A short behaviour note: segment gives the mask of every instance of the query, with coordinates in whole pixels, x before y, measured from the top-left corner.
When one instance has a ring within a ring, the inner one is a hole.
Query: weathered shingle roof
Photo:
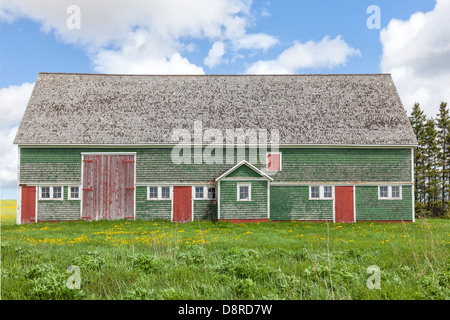
[[[249,128],[273,130],[278,129],[281,144],[413,145],[417,142],[390,74],[362,75],[117,75],[40,73],[14,142],[21,145],[42,144],[173,144],[179,141],[172,141],[172,129],[183,128],[193,130],[193,121],[202,121],[203,128],[228,129]]]

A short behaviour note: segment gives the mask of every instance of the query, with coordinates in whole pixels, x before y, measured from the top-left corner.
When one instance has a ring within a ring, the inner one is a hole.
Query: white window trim
[[[147,188],[147,200],[154,201],[168,200],[172,200],[173,196],[173,186],[162,186],[152,185],[148,185]],[[162,187],[168,187],[170,188],[169,193],[169,198],[162,198]],[[157,188],[157,198],[150,198],[150,187],[155,188]]]
[[[266,171],[273,172],[277,172],[282,171],[282,153],[280,152],[266,152]],[[280,157],[280,170],[269,170],[269,166],[268,155],[271,154],[278,154]]]
[[[379,185],[378,188],[378,200],[402,200],[402,186],[400,185]],[[393,198],[392,195],[392,187],[399,187],[399,197]],[[387,187],[388,189],[388,197],[380,197],[381,194],[380,189],[381,191],[381,187]]]
[[[334,200],[335,190],[334,186],[332,185],[310,185],[309,188],[309,200]],[[324,187],[331,187],[332,189],[332,197],[329,197],[325,198],[324,195]],[[311,193],[312,195],[312,187],[319,187],[319,198],[312,198]]]
[[[193,199],[196,200],[210,200],[210,201],[218,199],[217,198],[217,188],[213,185],[208,185],[200,186],[196,185],[198,186],[193,186],[192,189]],[[216,197],[214,198],[208,198],[208,188],[212,188],[216,188]],[[203,197],[199,198],[196,197],[196,188],[203,188]]]
[[[64,186],[58,185],[54,185],[56,186],[39,186],[39,196],[38,200],[47,201],[47,200],[54,201],[63,201],[64,199]],[[54,198],[53,193],[53,188],[55,187],[61,187],[61,198]],[[48,187],[49,189],[50,197],[48,198],[42,198],[42,187]]]
[[[252,201],[251,200],[251,184],[249,183],[238,183],[237,186],[237,201],[246,202]],[[240,187],[248,187],[248,199],[240,199]]]
[[[68,191],[68,200],[81,200],[81,186],[75,185],[69,185],[68,187],[67,185]],[[79,198],[72,198],[71,195],[71,188],[74,188],[72,187],[77,187],[79,188],[78,197]]]

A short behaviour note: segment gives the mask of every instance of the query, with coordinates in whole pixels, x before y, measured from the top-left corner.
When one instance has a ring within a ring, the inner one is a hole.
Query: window
[[[62,197],[62,187],[53,187],[53,198],[56,199],[61,199]]]
[[[40,186],[39,200],[63,200],[63,187],[61,186]]]
[[[52,198],[50,196],[50,187],[42,187],[40,188],[41,190],[41,199],[48,199]]]
[[[332,187],[330,186],[324,186],[323,189],[324,190],[323,194],[323,198],[332,198]]]
[[[316,186],[311,186],[311,198],[314,199],[320,199],[320,187]]]
[[[237,189],[237,200],[240,201],[251,201],[251,185],[249,184],[238,184]]]
[[[402,190],[401,186],[379,186],[379,199],[382,200],[390,200],[395,199],[393,200],[398,200],[402,199]]]
[[[332,200],[333,198],[333,186],[310,186],[310,200]]]
[[[195,199],[204,199],[204,188],[203,186],[201,187],[195,187]]]
[[[170,199],[170,187],[161,187],[161,198],[164,199]]]
[[[270,171],[281,171],[281,153],[277,152],[278,153],[267,153],[267,160],[266,158],[267,164],[267,170]]]
[[[69,194],[68,196],[69,200],[76,200],[80,199],[79,187],[77,186],[69,186]]]
[[[207,187],[208,189],[208,199],[212,200],[215,199],[216,199],[215,188],[216,187]]]
[[[158,187],[149,187],[149,199],[158,199]]]

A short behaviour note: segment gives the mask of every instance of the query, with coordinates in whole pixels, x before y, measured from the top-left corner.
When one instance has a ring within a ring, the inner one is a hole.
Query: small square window
[[[69,199],[79,199],[79,187],[75,187],[71,186],[70,188],[69,186]]]
[[[392,190],[391,188],[392,192],[391,197],[394,198],[400,198],[400,187],[398,186],[392,186]]]
[[[195,187],[195,198],[198,199],[203,199],[204,197],[204,187]]]
[[[387,198],[389,197],[388,190],[388,186],[380,186],[379,189],[380,194],[380,198]]]
[[[208,199],[216,199],[215,191],[215,187],[208,187]]]
[[[161,187],[161,198],[166,199],[170,199],[170,187]]]
[[[238,185],[238,201],[250,201],[250,185]]]
[[[50,199],[50,187],[41,187],[41,199]]]
[[[332,198],[332,187],[330,186],[324,186],[323,188],[324,192],[323,197],[326,198]]]
[[[149,199],[157,199],[158,197],[158,187],[149,187]]]
[[[314,199],[319,199],[320,197],[320,187],[318,186],[311,186],[311,198]]]
[[[61,199],[62,197],[62,187],[53,187],[53,198],[56,199]]]

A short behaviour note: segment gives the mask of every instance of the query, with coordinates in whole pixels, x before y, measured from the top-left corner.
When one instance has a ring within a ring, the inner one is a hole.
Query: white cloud
[[[382,72],[391,73],[405,108],[410,112],[414,103],[419,102],[429,117],[437,114],[440,102],[445,101],[450,103],[450,0],[437,0],[436,6],[432,11],[425,13],[419,12],[415,13],[406,21],[395,19],[391,20],[386,28],[380,31],[380,38],[383,48],[383,52],[380,67]]]
[[[84,47],[93,61],[95,70],[107,73],[117,72],[130,73],[203,73],[203,69],[191,63],[183,56],[183,52],[193,47],[182,42],[186,39],[206,39],[211,41],[230,42],[233,48],[238,49],[265,50],[278,42],[274,37],[264,34],[247,34],[251,19],[250,11],[251,1],[245,0],[162,0],[158,1],[136,0],[121,1],[99,0],[78,0],[75,4],[72,0],[3,0],[0,5],[0,20],[10,21],[18,17],[24,17],[40,22],[43,31],[55,33],[57,37],[63,41]],[[71,29],[67,27],[67,19],[72,15],[67,13],[67,7],[76,4],[80,9],[80,29]]]
[[[259,61],[253,64],[247,69],[247,73],[262,74],[287,74],[294,73],[301,69],[318,68],[333,68],[345,64],[350,56],[360,55],[360,51],[351,47],[339,36],[334,39],[325,36],[321,41],[317,42],[313,41],[309,41],[305,43],[296,43],[291,47],[282,52],[275,60],[265,60]]]
[[[225,46],[223,42],[219,41],[218,41],[214,43],[209,51],[208,55],[204,60],[204,64],[209,67],[212,68],[216,66],[217,65],[222,63],[222,58],[225,53]]]
[[[25,83],[20,86],[12,86],[0,89],[0,115],[1,113],[0,127],[0,183],[3,195],[6,189],[10,195],[12,188],[16,189],[17,169],[17,147],[13,145],[13,141],[18,128],[18,124],[22,117],[25,110],[33,88],[34,84]]]

